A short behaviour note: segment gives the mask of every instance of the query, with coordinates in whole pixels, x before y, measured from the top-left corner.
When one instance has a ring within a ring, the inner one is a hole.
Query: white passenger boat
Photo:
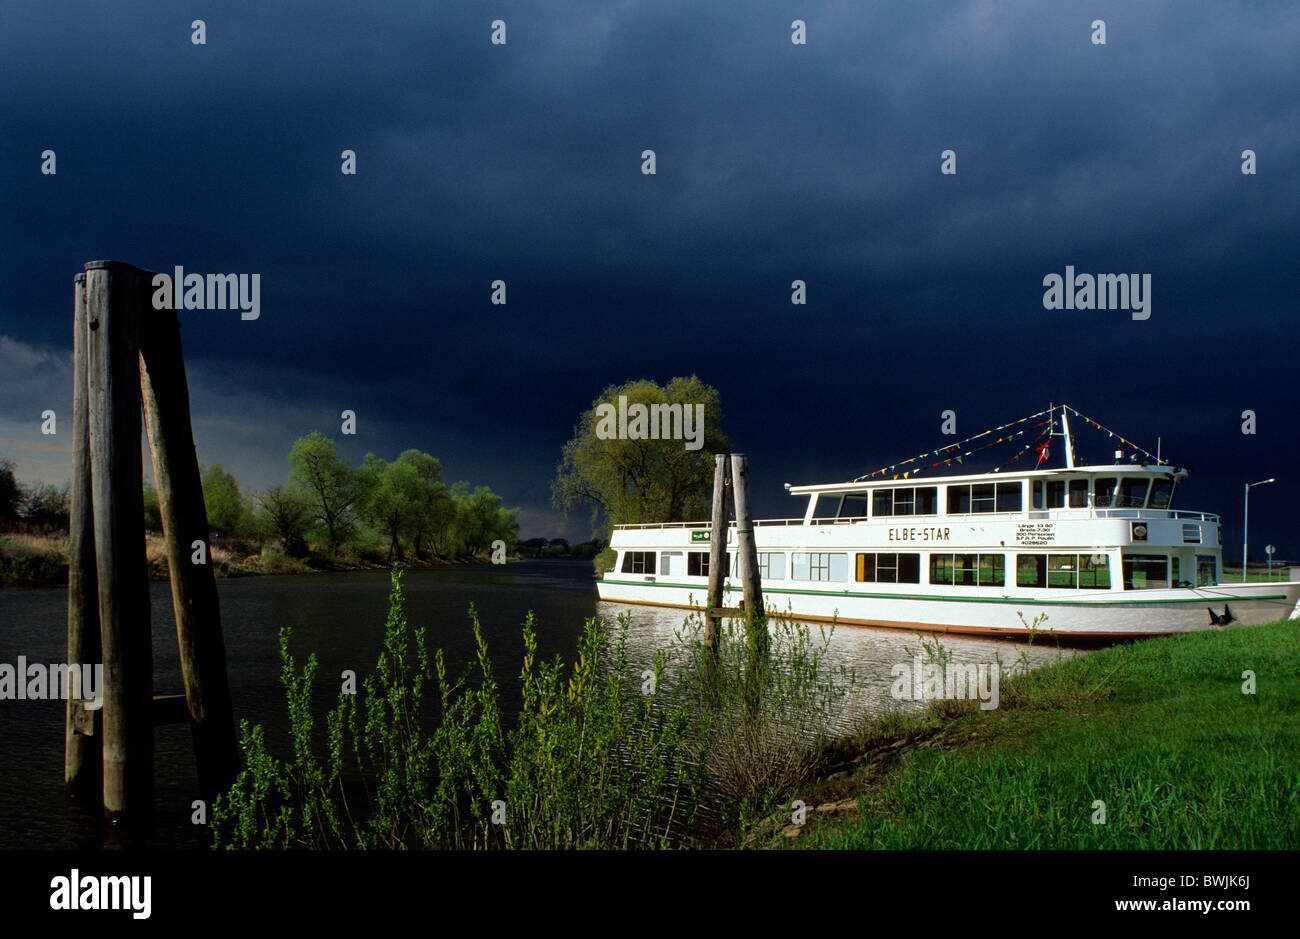
[[[1080,640],[1110,640],[1273,621],[1296,615],[1300,582],[1224,583],[1219,516],[1174,508],[1176,493],[1189,471],[1163,461],[1069,407],[1060,405],[848,482],[787,487],[792,495],[809,497],[803,517],[753,522],[765,607],[802,620],[1020,638],[1034,631]],[[599,597],[607,601],[701,609],[707,594],[711,524],[706,522],[617,525],[610,540],[617,562],[598,581]],[[1118,448],[1113,465],[1076,464],[1070,415],[1132,451],[1128,460]],[[1005,465],[983,474],[927,477],[929,470],[957,467],[976,452],[1019,439],[1028,440]],[[727,592],[739,596],[735,552],[729,549]],[[1044,468],[1057,439],[1065,452],[1063,467]],[[734,548],[737,531],[732,521],[726,539]]]

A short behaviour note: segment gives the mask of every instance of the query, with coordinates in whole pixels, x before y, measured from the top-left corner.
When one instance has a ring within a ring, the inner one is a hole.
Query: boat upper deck
[[[809,505],[803,517],[753,520],[755,526],[845,525],[906,517],[931,518],[957,517],[996,520],[1176,519],[1218,524],[1218,514],[1172,508],[1177,486],[1187,475],[1187,470],[1167,465],[1131,465],[1121,464],[942,477],[877,480],[786,487],[792,495],[809,497]],[[616,530],[710,528],[710,521],[615,525]]]

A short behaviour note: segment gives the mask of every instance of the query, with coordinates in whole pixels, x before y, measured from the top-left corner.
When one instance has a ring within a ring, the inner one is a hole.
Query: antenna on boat
[[[1074,457],[1068,419],[1068,407],[1062,404],[1062,423],[1066,464],[1066,468],[1070,469],[1074,469]]]

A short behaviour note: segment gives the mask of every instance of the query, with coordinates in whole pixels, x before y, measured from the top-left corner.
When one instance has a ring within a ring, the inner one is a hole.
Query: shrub
[[[282,763],[268,753],[262,728],[240,725],[248,766],[213,808],[214,845],[235,848],[539,848],[661,846],[694,814],[700,763],[690,760],[688,711],[683,702],[654,705],[653,696],[638,695],[625,652],[627,620],[616,635],[602,619],[587,621],[573,666],[537,661],[536,624],[531,614],[525,622],[522,706],[517,727],[507,733],[502,724],[500,697],[477,613],[470,611],[478,659],[462,679],[450,681],[440,649],[430,665],[424,627],[408,627],[400,571],[393,571],[383,652],[359,695],[343,695],[326,718],[326,751],[318,757],[312,745],[313,723],[308,704],[317,664],[313,654],[300,672],[289,650],[290,630],[282,629],[280,651],[294,756]],[[423,708],[431,681],[439,710],[428,733]],[[656,658],[655,675],[663,673],[663,656]]]

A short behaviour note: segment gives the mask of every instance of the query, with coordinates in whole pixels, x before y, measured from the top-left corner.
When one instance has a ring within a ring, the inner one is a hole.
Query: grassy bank
[[[389,570],[393,566],[381,551],[360,551],[346,545],[332,556],[320,549],[313,551],[305,558],[291,557],[271,546],[246,539],[214,539],[209,554],[217,579],[244,576],[366,570]],[[62,534],[0,533],[0,587],[33,587],[66,585],[68,568],[68,535]],[[146,534],[146,558],[150,579],[165,580],[169,577],[164,541],[161,535],[150,532]],[[486,557],[458,557],[423,560],[411,559],[398,565],[404,569],[430,568],[447,564],[488,562]]]
[[[807,824],[768,837],[763,843],[821,848],[1034,848],[1211,849],[1296,848],[1300,840],[1300,622],[1284,621],[1263,626],[1196,633],[1111,647],[1003,682],[1000,707],[986,712],[949,702],[916,719],[896,720],[842,746],[840,771],[798,794],[810,807]],[[1257,692],[1243,695],[1243,671],[1254,672]]]

